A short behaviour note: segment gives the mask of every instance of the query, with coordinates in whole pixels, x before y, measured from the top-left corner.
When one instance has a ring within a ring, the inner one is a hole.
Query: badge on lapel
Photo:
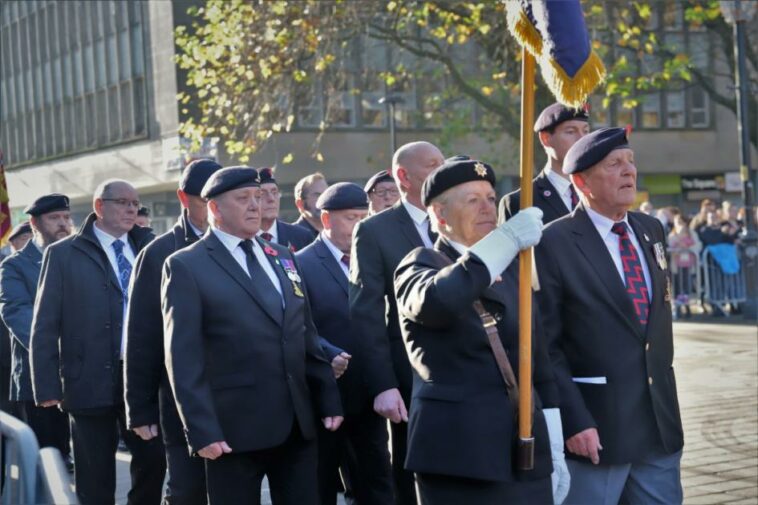
[[[661,242],[656,242],[654,245],[654,249],[656,260],[658,265],[661,270],[667,270],[667,263],[664,246]]]
[[[277,261],[282,267],[288,279],[291,281],[293,290],[295,295],[302,298],[304,294],[301,288],[300,284],[302,280],[298,273],[293,260],[285,259],[281,259]]]
[[[664,297],[664,301],[670,303],[671,303],[671,279],[667,276],[666,284],[666,288]]]

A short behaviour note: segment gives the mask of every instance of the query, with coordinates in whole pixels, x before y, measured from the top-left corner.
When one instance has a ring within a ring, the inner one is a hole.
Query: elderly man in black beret
[[[13,375],[10,399],[16,402],[20,409],[21,417],[33,430],[41,447],[54,447],[60,450],[68,467],[73,469],[73,461],[70,456],[70,436],[68,418],[61,410],[38,407],[33,398],[29,353],[34,306],[43,254],[47,247],[71,234],[72,224],[68,197],[61,194],[48,194],[37,199],[24,210],[31,218],[27,224],[34,235],[31,241],[0,264],[0,314],[10,333]]]
[[[272,168],[259,168],[261,195],[261,226],[257,234],[264,240],[282,245],[294,252],[302,249],[313,241],[313,235],[303,227],[283,222],[279,218],[281,194]]]
[[[208,227],[207,206],[200,193],[207,180],[222,167],[213,160],[199,159],[188,163],[183,172],[176,194],[182,209],[182,214],[172,229],[154,240],[136,258],[132,283],[130,287],[127,326],[127,341],[125,363],[125,399],[128,426],[145,441],[158,437],[159,425],[165,447],[168,476],[164,502],[168,505],[206,504],[206,495],[204,466],[200,458],[191,458],[164,366],[163,329],[160,286],[163,263],[171,254],[196,242],[204,235]]]
[[[588,108],[573,109],[558,103],[553,103],[542,111],[535,122],[534,129],[547,156],[546,166],[533,180],[533,193],[534,205],[543,211],[543,222],[546,224],[571,212],[575,207],[579,200],[576,190],[571,184],[567,174],[562,169],[565,156],[571,146],[590,131]],[[502,223],[520,211],[520,189],[506,195],[501,199],[499,207],[499,219]]]
[[[518,262],[513,261],[520,251],[539,243],[542,227],[540,209],[529,208],[497,227],[494,170],[488,165],[472,159],[450,159],[432,173],[423,185],[423,201],[440,236],[433,248],[417,248],[403,259],[395,272],[394,284],[403,339],[414,371],[413,398],[411,403],[406,468],[415,472],[420,504],[475,503],[479,505],[552,503],[551,478],[553,463],[564,466],[557,392],[552,370],[535,315],[534,354],[534,435],[536,442],[534,470],[519,472],[513,465],[513,442],[516,437],[518,354]],[[565,493],[566,482],[555,490]]]
[[[372,176],[365,185],[364,190],[367,194],[369,199],[369,215],[375,214],[393,206],[401,196],[396,183],[391,173],[387,170],[382,170]]]
[[[653,217],[629,210],[635,203],[637,172],[625,129],[621,128],[602,128],[578,140],[565,156],[564,170],[581,193],[582,201],[573,214],[549,224],[535,253],[540,289],[538,297],[559,387],[572,484],[567,503],[682,503],[682,493],[679,474],[683,437],[674,372],[670,278],[665,251],[666,238],[661,223]]]
[[[313,243],[296,255],[302,269],[303,277],[312,307],[313,319],[324,350],[330,360],[338,380],[345,416],[343,428],[334,434],[322,429],[319,434],[319,486],[322,505],[336,504],[336,476],[339,465],[343,464],[346,486],[359,504],[392,504],[393,496],[385,420],[373,411],[371,398],[363,382],[363,373],[367,357],[363,339],[352,328],[349,312],[348,287],[350,257],[353,229],[367,215],[368,203],[366,192],[356,184],[343,182],[328,187],[317,202],[324,229]]]
[[[336,430],[342,422],[341,398],[329,363],[321,352],[299,266],[287,248],[255,237],[261,223],[259,173],[250,167],[228,167],[213,173],[200,194],[207,202],[211,230],[197,243],[170,256],[164,264],[162,281],[164,334],[167,371],[191,453],[204,458],[209,504],[259,503],[263,475],[268,477],[274,504],[308,505],[318,503],[316,436],[319,417],[326,429]]]
[[[12,252],[20,251],[31,239],[33,235],[31,227],[28,221],[24,221],[24,222],[17,224],[12,230],[8,238]]]
[[[124,410],[123,369],[128,289],[135,256],[153,237],[150,229],[135,226],[136,214],[140,204],[137,190],[127,181],[115,179],[102,182],[96,189],[93,200],[93,210],[76,233],[49,246],[44,255],[32,326],[30,356],[34,397],[37,404],[48,408],[60,408],[69,413],[74,451],[76,492],[82,504],[114,503],[116,487],[116,455],[119,433],[132,454],[131,469],[132,487],[128,494],[130,503],[160,503],[165,467],[165,460],[161,440],[144,441],[127,429]]]

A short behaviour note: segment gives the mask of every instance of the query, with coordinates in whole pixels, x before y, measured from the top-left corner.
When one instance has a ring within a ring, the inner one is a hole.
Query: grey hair
[[[135,189],[132,184],[125,180],[121,179],[117,179],[109,179],[102,182],[98,185],[94,191],[93,200],[98,199],[111,198],[113,195],[113,190],[115,186],[120,185],[126,185],[133,189]]]
[[[405,166],[414,155],[422,148],[430,147],[437,149],[435,145],[426,141],[416,141],[405,144],[396,150],[393,156],[392,165],[393,177],[396,172],[397,168],[401,166]]]

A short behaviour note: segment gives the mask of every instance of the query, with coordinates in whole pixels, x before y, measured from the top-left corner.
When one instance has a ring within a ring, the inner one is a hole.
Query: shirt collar
[[[245,239],[232,235],[221,230],[215,227],[212,227],[212,230],[215,235],[230,252],[234,251],[240,244]],[[257,242],[254,240],[252,240],[253,248],[257,247]]]
[[[98,240],[104,248],[108,248],[112,247],[113,243],[120,239],[126,246],[128,243],[128,233],[124,233],[121,237],[114,237],[106,232],[100,229],[95,221],[92,228]]]
[[[588,207],[586,207],[587,212],[593,224],[602,238],[605,239],[611,231],[612,226],[617,222],[602,215]],[[628,213],[626,213],[621,221],[627,224],[629,228],[628,217]]]
[[[323,241],[338,263],[341,262],[342,256],[343,258],[344,253],[337,248],[327,237],[323,232],[320,234]]]
[[[272,237],[277,238],[277,220],[274,220],[271,226],[267,230],[261,229],[260,228],[256,235],[259,236],[263,234],[264,233],[269,233]]]
[[[204,234],[201,230],[194,225],[187,217],[187,221],[192,231],[198,238],[202,238]]]
[[[410,203],[404,198],[402,198],[402,203],[405,208],[414,222],[418,225],[422,225],[427,218],[427,213],[423,210]]]
[[[468,247],[460,243],[447,238],[448,243],[461,255],[464,255],[469,249]]]
[[[557,174],[549,165],[545,167],[544,171],[549,181],[561,195],[565,195],[569,190],[570,185],[571,185],[570,181],[558,174]]]

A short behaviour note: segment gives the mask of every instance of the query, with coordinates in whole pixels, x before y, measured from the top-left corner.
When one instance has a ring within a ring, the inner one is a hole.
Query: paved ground
[[[719,320],[719,324],[683,322],[675,323],[676,354],[675,365],[685,433],[685,448],[682,466],[682,476],[686,504],[758,504],[758,328],[753,326],[729,324],[730,320]],[[126,503],[126,493],[128,489],[128,455],[120,453],[118,469],[119,480],[118,503]],[[271,503],[266,492],[263,504]]]

